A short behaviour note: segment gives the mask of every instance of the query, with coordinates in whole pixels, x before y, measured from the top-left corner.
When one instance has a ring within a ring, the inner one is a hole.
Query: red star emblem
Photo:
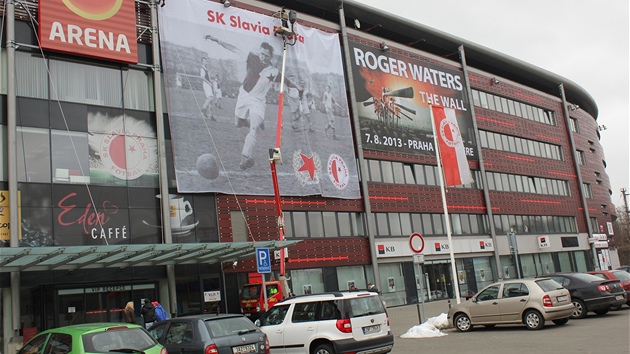
[[[303,154],[300,154],[300,158],[301,157],[303,161],[303,165],[298,169],[298,172],[306,171],[309,173],[311,180],[313,180],[316,169],[313,157],[309,157]]]

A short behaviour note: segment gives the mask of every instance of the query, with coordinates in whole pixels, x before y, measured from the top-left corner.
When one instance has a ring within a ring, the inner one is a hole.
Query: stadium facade
[[[124,320],[122,309],[128,301],[158,300],[173,314],[239,310],[239,288],[259,273],[255,248],[269,248],[274,262],[266,279],[279,276],[279,249],[286,250],[286,273],[292,293],[335,291],[375,283],[389,306],[456,297],[455,286],[463,296],[501,278],[526,277],[559,271],[583,271],[611,267],[616,258],[612,227],[615,214],[598,127],[596,102],[584,89],[566,78],[476,44],[352,1],[237,1],[149,1],[115,1],[94,9],[62,0],[28,0],[11,3],[3,1],[1,164],[0,168],[2,331],[6,350],[10,338],[73,323]],[[448,214],[444,212],[429,103],[446,107],[455,113],[474,183],[445,189]],[[276,140],[280,75],[287,79],[282,110],[282,165],[277,165],[284,233],[281,241],[268,152]],[[278,35],[284,6],[298,14],[291,37]]]

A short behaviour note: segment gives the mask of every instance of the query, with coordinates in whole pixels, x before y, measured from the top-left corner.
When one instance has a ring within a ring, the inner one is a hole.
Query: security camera
[[[236,268],[238,264],[238,261],[234,261],[232,265],[234,269],[235,268]]]

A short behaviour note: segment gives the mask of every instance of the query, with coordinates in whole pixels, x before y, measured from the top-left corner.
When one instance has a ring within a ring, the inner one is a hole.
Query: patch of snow
[[[445,329],[449,327],[449,324],[447,318],[447,314],[443,313],[436,317],[429,318],[426,322],[411,328],[404,334],[399,337],[404,338],[431,338],[435,337],[446,336],[447,334],[440,331],[441,329]]]

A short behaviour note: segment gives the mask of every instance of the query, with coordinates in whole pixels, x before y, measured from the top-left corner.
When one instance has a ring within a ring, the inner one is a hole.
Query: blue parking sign
[[[256,257],[257,269],[258,273],[271,273],[271,266],[270,253],[268,248],[256,248]]]

